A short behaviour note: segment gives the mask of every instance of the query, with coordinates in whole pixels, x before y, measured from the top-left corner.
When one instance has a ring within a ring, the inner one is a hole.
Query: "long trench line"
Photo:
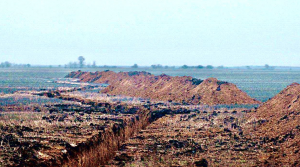
[[[115,125],[105,130],[104,132],[94,136],[85,143],[78,145],[76,149],[71,152],[68,157],[63,159],[62,166],[69,167],[80,167],[101,166],[107,164],[108,161],[115,156],[115,152],[120,148],[125,141],[141,130],[146,128],[150,124],[159,118],[165,116],[165,114],[170,113],[170,110],[161,110],[157,112],[149,108],[137,114],[137,116],[133,119],[125,120],[125,122],[121,124]],[[79,102],[82,104],[87,105],[97,106],[100,102],[92,101],[89,99],[70,97],[60,94],[67,92],[73,92],[79,89],[75,89],[70,91],[54,91],[44,92],[37,95],[49,97],[50,98],[56,98],[68,101],[72,101]]]

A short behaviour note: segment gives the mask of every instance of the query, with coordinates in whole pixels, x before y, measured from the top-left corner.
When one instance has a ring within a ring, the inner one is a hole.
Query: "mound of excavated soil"
[[[164,74],[156,76],[146,72],[121,72],[117,73],[110,71],[94,72],[86,72],[76,71],[69,74],[65,77],[72,78],[79,78],[81,82],[106,83],[110,85],[101,92],[116,95],[122,95],[149,98],[155,100],[170,101],[183,103],[215,105],[218,104],[258,104],[260,102],[252,98],[236,87],[236,85],[229,83],[220,81],[214,78],[210,78],[205,80],[196,79],[189,76],[175,77],[169,76]]]
[[[255,119],[262,120],[259,122],[264,122],[262,127],[269,127],[266,129],[262,129],[263,133],[266,131],[271,132],[267,135],[270,137],[274,137],[277,135],[285,133],[294,129],[300,124],[300,84],[294,83],[289,86],[271,99],[260,106],[254,116]]]
[[[273,159],[281,163],[292,164],[296,166],[300,164],[300,102],[300,84],[296,83],[293,83],[270,100],[266,102],[258,108],[256,112],[251,117],[251,123],[255,123],[255,128],[249,132],[253,135],[262,138],[265,145],[266,151],[262,154],[265,160],[275,161]],[[277,151],[274,154],[274,148]]]

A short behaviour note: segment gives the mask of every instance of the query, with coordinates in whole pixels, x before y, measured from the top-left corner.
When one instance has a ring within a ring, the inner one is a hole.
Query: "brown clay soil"
[[[270,132],[264,130],[265,134],[253,135],[256,133],[247,133],[248,129],[257,130],[257,124],[248,122],[252,114],[255,114],[255,110],[242,110],[237,109],[233,110],[220,110],[200,111],[194,110],[190,113],[182,114],[171,114],[161,118],[150,124],[147,128],[125,142],[114,158],[109,162],[108,166],[300,166],[299,140],[300,134],[299,121],[293,125],[294,129],[291,131],[281,131],[283,134],[274,139],[268,138]]]
[[[122,72],[116,73],[112,71],[92,72],[88,72],[76,71],[69,74],[65,77],[72,78],[79,78],[81,82],[106,83],[110,85],[100,92],[112,95],[123,95],[135,97],[148,98],[154,100],[169,101],[192,104],[205,104],[209,105],[224,104],[258,104],[260,102],[252,98],[242,91],[238,89],[236,85],[218,80],[214,78],[203,80],[198,79],[187,76],[180,77],[178,76],[174,77],[163,74],[158,76],[156,76],[146,72]]]
[[[149,125],[146,129],[141,131],[136,135],[125,142],[114,158],[114,159],[109,162],[108,166],[195,166],[200,164],[204,165],[205,161],[210,166],[251,166],[256,164],[256,143],[246,138],[242,133],[242,128],[239,126],[244,115],[240,110],[236,113],[231,110],[202,111],[194,110],[190,113],[184,114],[171,114],[161,118]]]
[[[125,102],[109,100],[109,96],[98,96],[94,93],[83,94],[76,90],[66,91],[56,91],[37,93],[32,94],[69,101],[73,103],[23,106],[0,106],[0,166],[97,166],[101,165],[116,166],[296,166],[300,166],[300,100],[300,85],[295,83],[291,85],[274,97],[257,108],[250,109],[236,108],[228,108],[216,109],[212,107],[203,107],[195,105],[183,105],[168,103],[155,103],[151,101]],[[141,84],[147,77],[151,78],[152,74],[134,73],[114,73],[118,75],[125,75],[126,82],[132,82],[138,80],[138,76],[142,75]],[[75,72],[73,77],[81,77],[76,75],[98,75],[97,73],[110,73],[112,72],[81,73]],[[220,81],[213,79],[207,79],[207,88]],[[187,81],[187,77],[178,77],[182,82],[184,79],[187,87],[194,81]],[[202,81],[193,90],[206,82]],[[113,84],[107,82],[111,85],[106,89],[111,89]],[[106,77],[115,77],[120,78],[110,74]],[[216,84],[221,86],[229,83]],[[171,81],[176,77],[170,77]]]
[[[254,124],[254,128],[249,128],[246,132],[257,138],[262,138],[266,142],[266,146],[269,150],[267,154],[264,154],[266,160],[272,161],[276,161],[277,163],[296,164],[300,165],[300,99],[300,84],[296,83],[293,83],[270,100],[266,102],[257,109],[256,113],[253,113],[248,120],[249,124]]]
[[[113,154],[113,151],[117,150],[122,142],[148,124],[150,119],[156,119],[149,114],[150,110],[142,106],[135,106],[118,103],[99,103],[93,106],[89,105],[67,104],[55,104],[40,106],[28,106],[26,111],[14,110],[17,108],[7,107],[3,107],[0,116],[0,166],[98,166],[105,163]]]

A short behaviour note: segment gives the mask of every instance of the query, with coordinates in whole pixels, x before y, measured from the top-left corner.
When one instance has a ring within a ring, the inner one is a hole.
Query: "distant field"
[[[86,68],[81,71],[98,71],[109,70],[118,72],[119,71],[147,71],[158,76],[163,73],[173,76],[192,76],[196,78],[205,79],[210,77],[214,77],[218,79],[236,84],[240,89],[248,93],[252,97],[262,101],[265,101],[272,97],[294,81],[300,83],[300,71],[295,70],[291,71],[287,70],[249,70],[227,69],[215,69],[211,70],[193,69],[164,68],[160,69],[144,68]],[[10,68],[6,69],[0,69],[0,93],[11,93],[18,90],[53,89],[57,87],[68,87],[70,86],[75,87],[76,85],[57,83],[51,82],[60,78],[62,78],[70,72],[79,69],[59,68]]]

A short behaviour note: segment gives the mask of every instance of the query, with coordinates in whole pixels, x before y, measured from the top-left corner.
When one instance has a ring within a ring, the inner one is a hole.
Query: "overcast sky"
[[[135,63],[142,65],[160,64],[165,65],[196,65],[200,64],[205,65],[211,64],[216,65],[237,66],[242,65],[262,65],[266,64],[288,66],[300,66],[300,0],[165,0],[109,0],[105,1],[95,0],[46,0],[0,0],[0,62],[5,61],[46,65],[66,64],[71,61],[76,61],[78,56],[84,56],[89,64],[96,60],[98,65],[131,65]]]

